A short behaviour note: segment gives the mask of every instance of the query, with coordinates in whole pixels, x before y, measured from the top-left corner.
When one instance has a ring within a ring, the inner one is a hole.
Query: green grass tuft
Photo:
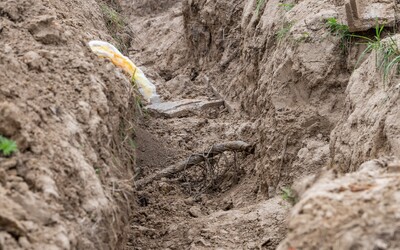
[[[293,23],[289,22],[285,22],[281,29],[276,32],[276,37],[278,41],[281,41],[289,34],[291,27],[292,29]]]
[[[342,24],[337,21],[337,19],[332,17],[333,18],[328,18],[326,22],[327,27],[329,28],[331,33],[337,35],[343,36],[348,35],[350,34],[349,29],[350,28],[346,25]]]
[[[104,18],[106,22],[107,28],[111,30],[122,30],[126,24],[125,23],[124,19],[122,17],[117,11],[110,7],[104,4],[101,4],[100,7],[102,11]]]
[[[373,51],[380,52],[383,48],[382,38],[382,34],[384,27],[385,26],[382,26],[376,25],[375,30],[375,35],[373,39],[369,38],[370,37],[355,35],[353,33],[352,37],[359,38],[365,41],[365,42],[360,44],[364,44],[368,47],[363,51],[356,64],[356,66],[360,63],[363,58],[369,53]],[[378,66],[378,52],[376,55],[376,63]]]
[[[291,204],[294,205],[297,201],[297,197],[294,191],[290,188],[284,187],[285,188],[281,188],[282,192],[282,196],[281,194],[282,199],[287,201]]]
[[[283,8],[286,12],[290,11],[295,5],[294,3],[281,3],[280,2],[279,7]]]
[[[384,29],[384,25],[377,24],[375,28],[375,34],[373,38],[365,37],[366,36],[351,35],[354,37],[359,38],[365,41],[364,43],[367,47],[362,53],[357,61],[356,66],[359,64],[366,55],[374,51],[375,53],[375,60],[376,68],[383,73],[383,80],[385,84],[395,68],[396,69],[394,73],[399,75],[400,50],[398,46],[396,40],[395,42],[391,36],[389,41],[382,41],[382,34]]]
[[[5,156],[9,156],[14,153],[18,150],[18,148],[15,141],[8,139],[2,136],[0,136],[0,153]]]
[[[353,36],[351,32],[350,34],[349,28],[347,25],[339,23],[336,18],[331,17],[333,18],[328,18],[326,21],[326,25],[327,27],[333,35],[339,37],[341,42],[340,43],[340,47],[345,55],[346,54],[347,54],[350,48]]]
[[[259,15],[260,11],[262,8],[265,2],[265,0],[257,0],[255,12],[257,16]]]

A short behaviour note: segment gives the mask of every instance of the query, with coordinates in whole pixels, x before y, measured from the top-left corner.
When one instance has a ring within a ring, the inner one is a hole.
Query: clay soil
[[[345,51],[341,50],[342,40],[326,27],[326,18],[334,17],[345,20],[344,2],[335,0],[265,1],[258,9],[256,0],[222,0],[216,1],[194,0],[90,0],[86,1],[4,0],[0,2],[0,134],[17,142],[18,151],[10,156],[0,155],[0,249],[138,249],[397,249],[400,229],[395,205],[399,200],[399,162],[393,157],[364,162],[385,156],[396,156],[398,147],[398,84],[384,84],[373,62],[374,56],[367,56],[359,65],[358,58],[365,47],[355,42]],[[93,38],[113,43],[139,66],[157,87],[161,103],[145,103],[124,73],[109,62],[94,55],[86,45]],[[203,162],[142,185],[140,181],[179,162],[187,162],[194,156],[204,157]],[[252,146],[250,151],[227,151],[209,158],[212,145],[239,140]]]

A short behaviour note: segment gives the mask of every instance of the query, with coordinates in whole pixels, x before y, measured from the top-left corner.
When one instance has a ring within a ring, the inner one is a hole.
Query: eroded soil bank
[[[112,40],[105,25],[103,16],[97,1],[38,1],[34,0],[12,1],[0,1],[0,134],[16,141],[20,152],[9,158],[0,157],[0,249],[114,249],[125,245],[131,202],[134,198],[132,184],[134,150],[124,142],[131,132],[130,128],[134,120],[133,98],[129,81],[109,63],[95,57],[86,45],[92,39]]]
[[[400,195],[400,165],[396,157],[399,151],[398,76],[385,80],[377,64],[378,50],[359,59],[365,47],[356,39],[343,47],[343,38],[327,26],[327,19],[334,18],[341,24],[347,24],[349,16],[346,1],[320,0],[286,1],[229,0],[61,1],[6,0],[0,3],[0,134],[16,141],[20,151],[10,157],[0,157],[0,249],[398,249],[400,240],[400,226],[396,209]],[[96,57],[88,49],[87,42],[93,39],[105,40],[115,44],[138,65],[157,86],[162,100],[161,106],[147,106],[136,94],[127,77],[110,63]],[[206,160],[202,163],[139,187],[134,184],[143,178],[200,153]],[[256,146],[254,152],[227,152],[211,159],[206,157],[212,145],[239,140]],[[381,11],[389,25],[398,8],[394,2],[369,0],[369,5]],[[364,27],[361,19],[368,14],[368,8],[360,8],[360,13],[350,28]],[[382,37],[397,42],[396,30],[385,28]],[[373,39],[373,30],[356,33]]]

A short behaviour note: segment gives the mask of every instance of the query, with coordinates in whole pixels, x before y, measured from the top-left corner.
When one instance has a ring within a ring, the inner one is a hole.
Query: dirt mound
[[[341,120],[332,132],[330,145],[332,149],[332,159],[331,166],[338,169],[338,171],[343,172],[355,171],[364,161],[385,156],[398,155],[400,145],[399,134],[400,128],[398,122],[400,118],[398,110],[400,109],[398,102],[399,94],[398,76],[391,77],[388,79],[384,79],[383,72],[377,66],[377,56],[374,52],[357,70],[353,72],[346,90],[346,105]],[[397,35],[390,39],[386,39],[387,42],[394,41],[398,43],[400,37]]]
[[[294,208],[288,220],[289,224],[289,233],[286,239],[278,249],[283,250],[290,248],[299,249],[399,249],[400,226],[398,222],[399,182],[399,174],[400,168],[399,161],[394,159],[382,159],[367,162],[361,165],[359,171],[337,178],[333,172],[327,172],[318,179],[313,187],[306,191],[298,205]]]
[[[129,106],[132,101],[129,81],[111,65],[100,60],[91,53],[86,44],[91,39],[112,40],[107,34],[102,14],[96,1],[39,1],[27,0],[19,1],[8,0],[0,2],[0,134],[16,141],[20,152],[9,158],[0,157],[0,249],[112,249],[124,243],[130,200],[132,193],[133,160],[129,156],[134,152],[122,142],[130,137],[129,125],[133,120],[133,111]]]
[[[286,249],[290,247],[302,249],[399,249],[399,235],[400,229],[396,219],[398,215],[395,208],[398,201],[399,161],[392,158],[384,158],[360,164],[364,161],[389,155],[398,156],[399,133],[398,94],[397,76],[383,77],[383,73],[378,66],[381,54],[374,52],[352,74],[346,90],[346,104],[343,112],[343,116],[331,134],[330,147],[330,171],[324,171],[313,180],[309,179],[307,185],[313,185],[310,189],[306,191],[299,203],[292,212],[289,221],[290,232],[286,240],[281,244],[279,249]],[[398,43],[398,34],[385,41]]]

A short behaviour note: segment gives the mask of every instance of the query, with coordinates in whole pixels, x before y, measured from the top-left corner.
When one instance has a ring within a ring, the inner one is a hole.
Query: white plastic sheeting
[[[150,82],[144,74],[142,70],[135,65],[130,59],[125,56],[116,48],[111,44],[107,42],[94,40],[89,42],[89,46],[94,53],[100,57],[106,58],[110,60],[113,64],[122,69],[129,74],[134,84],[138,86],[139,91],[144,98],[149,102],[156,102],[159,98],[156,92],[156,88],[154,84]]]

